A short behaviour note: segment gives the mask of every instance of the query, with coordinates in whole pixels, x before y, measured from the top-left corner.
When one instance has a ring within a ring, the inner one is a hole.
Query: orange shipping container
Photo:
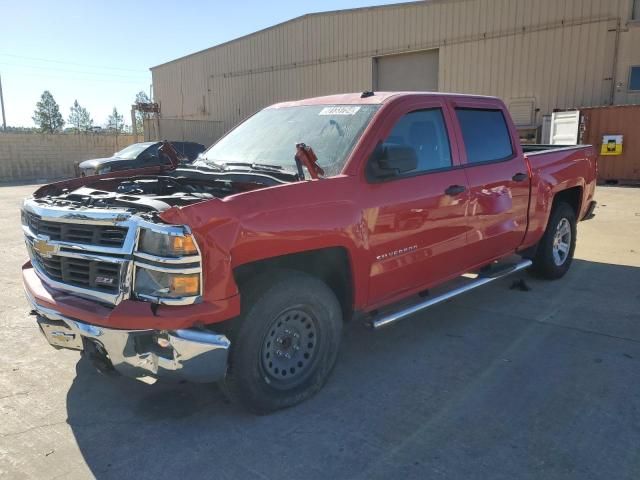
[[[618,106],[585,108],[581,109],[584,131],[581,138],[581,143],[593,144],[600,153],[604,135],[623,135],[623,150],[621,155],[599,155],[598,162],[598,180],[640,181],[640,105],[631,105],[629,106]]]

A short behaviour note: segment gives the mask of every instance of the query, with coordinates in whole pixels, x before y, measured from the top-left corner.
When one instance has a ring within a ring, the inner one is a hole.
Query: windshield
[[[295,145],[302,142],[313,148],[320,165],[325,171],[326,176],[332,176],[340,173],[353,146],[379,106],[375,105],[319,105],[278,108],[268,108],[259,112],[242,123],[204,153],[201,158],[208,163],[222,165],[236,162],[277,166],[290,171],[296,171],[294,156],[296,152]]]
[[[134,144],[129,146],[114,154],[114,157],[130,160],[134,159],[141,153],[151,146],[148,144]]]

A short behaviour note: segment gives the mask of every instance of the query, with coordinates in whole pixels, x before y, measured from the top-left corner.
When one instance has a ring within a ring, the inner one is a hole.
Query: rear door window
[[[514,152],[507,123],[501,110],[472,109],[468,108],[457,108],[456,113],[461,129],[467,156],[467,163],[472,164],[505,160],[513,156]]]

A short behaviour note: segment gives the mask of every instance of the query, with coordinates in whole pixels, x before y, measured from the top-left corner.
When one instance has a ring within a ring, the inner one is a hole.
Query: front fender
[[[191,228],[201,249],[205,279],[205,296],[211,295],[213,299],[227,298],[239,292],[233,276],[233,270],[242,265],[285,255],[336,247],[344,248],[348,252],[353,278],[356,307],[366,302],[366,284],[368,276],[366,230],[360,209],[356,205],[354,179],[350,177],[333,177],[328,179],[294,183],[247,192],[222,199],[216,199],[185,207],[168,209],[160,217],[167,222],[185,224]]]

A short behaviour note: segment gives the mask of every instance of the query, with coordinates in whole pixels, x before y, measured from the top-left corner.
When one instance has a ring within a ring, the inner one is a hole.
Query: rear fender
[[[576,188],[580,190],[579,197],[581,201],[577,211],[581,211],[584,205],[584,200],[585,182],[583,178],[579,177],[559,183],[554,183],[555,179],[548,175],[543,175],[537,183],[532,182],[530,206],[529,209],[529,226],[524,240],[521,249],[525,249],[534,245],[538,242],[544,233],[553,208],[554,203],[558,195],[565,191]]]

